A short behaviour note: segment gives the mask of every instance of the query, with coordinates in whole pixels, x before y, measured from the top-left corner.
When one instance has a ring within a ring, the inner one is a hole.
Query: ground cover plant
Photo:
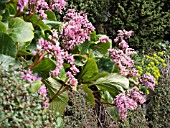
[[[134,49],[130,48],[126,40],[130,38],[133,34],[134,31],[118,30],[116,38],[112,41],[108,36],[101,34],[96,34],[95,28],[88,19],[86,14],[82,12],[78,12],[73,9],[64,10],[66,3],[64,0],[2,0],[0,3],[0,65],[1,72],[0,73],[2,79],[0,84],[2,89],[1,96],[2,100],[0,101],[1,107],[1,111],[5,111],[1,115],[2,119],[1,120],[0,126],[5,127],[62,127],[63,125],[62,117],[69,100],[68,91],[74,91],[81,90],[85,96],[91,107],[95,107],[99,103],[104,105],[113,117],[117,119],[126,120],[127,115],[129,110],[135,110],[138,104],[142,104],[147,100],[143,97],[149,92],[154,90],[159,75],[154,73],[149,68],[147,72],[141,72],[140,67],[138,71],[136,66],[141,66],[141,64],[135,64],[135,62],[132,58],[136,53]],[[61,22],[56,18],[60,16]],[[9,97],[4,95],[12,93]],[[23,117],[29,117],[25,121]],[[64,14],[61,13],[65,10]]]

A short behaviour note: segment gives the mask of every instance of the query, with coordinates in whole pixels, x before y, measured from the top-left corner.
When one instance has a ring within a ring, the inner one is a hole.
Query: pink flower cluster
[[[144,74],[141,79],[141,81],[143,84],[143,85],[148,87],[152,90],[154,90],[154,88],[156,84],[154,76],[153,76],[150,74]]]
[[[45,85],[43,84],[39,90],[38,89],[38,93],[42,96],[43,100],[44,98],[43,105],[44,108],[48,108],[49,106],[49,102],[46,100],[47,96],[47,90]]]
[[[118,94],[114,100],[113,104],[116,105],[117,109],[121,116],[122,120],[125,120],[127,116],[127,113],[128,109],[131,110],[133,110],[137,108],[137,103],[140,102],[138,103],[142,104],[146,101],[144,97],[142,96],[142,92],[138,92],[136,91],[136,87],[134,87],[134,88],[128,91],[126,96],[126,94]]]
[[[37,80],[42,80],[42,78],[37,76],[39,75],[36,73],[33,74],[31,70],[29,69],[25,72],[21,72],[21,78],[26,80],[30,83]]]
[[[117,32],[119,32],[117,37],[115,37],[117,38],[113,40],[116,42],[119,42],[119,48],[121,49],[109,49],[109,53],[111,58],[115,64],[119,67],[120,71],[121,74],[126,75],[129,77],[132,76],[132,77],[137,75],[138,69],[137,71],[135,67],[134,69],[134,62],[131,58],[131,54],[132,55],[137,53],[133,51],[135,50],[131,48],[130,49],[128,43],[124,40],[131,37],[132,31],[129,31],[129,32],[125,30],[120,30]]]
[[[70,64],[71,75],[67,75],[68,78],[67,83],[68,83],[73,86],[74,86],[78,83],[76,78],[73,76],[76,75],[79,71],[74,64],[74,60],[75,62],[73,55],[70,54],[59,46],[58,38],[57,31],[56,33],[53,29],[53,35],[48,37],[52,41],[47,41],[43,39],[40,39],[39,41],[39,45],[37,46],[39,51],[38,52],[39,54],[44,53],[48,53],[49,57],[50,57],[56,60],[56,66],[55,70],[51,71],[50,74],[57,77],[58,78],[61,68],[62,69],[64,61],[65,61],[69,64]]]
[[[42,78],[37,76],[37,73],[33,74],[31,70],[29,69],[25,72],[21,72],[21,78],[26,80],[30,83],[31,83],[37,80],[42,80]],[[42,96],[43,100],[43,106],[44,108],[48,108],[49,106],[49,104],[47,98],[47,91],[45,85],[43,84],[39,90],[37,92]]]
[[[47,17],[47,15],[45,13],[46,10],[53,10],[58,9],[61,14],[62,10],[63,8],[64,10],[66,3],[64,0],[50,0],[49,4],[48,2],[45,1],[47,0],[18,0],[17,6],[17,10],[20,10],[18,11],[23,12],[24,8],[27,6],[28,8],[26,13],[28,14],[32,14],[37,13],[44,19],[48,18]]]
[[[127,111],[128,109],[132,110],[136,109],[137,105],[137,103],[133,100],[124,94],[118,94],[114,100],[114,104],[116,105],[117,109],[121,116],[122,120],[125,120],[127,116]]]
[[[99,40],[100,42],[105,43],[106,41],[111,42],[111,41],[108,36],[103,36],[105,37],[100,37]]]
[[[89,40],[90,40],[90,37],[87,35],[90,34],[95,29],[93,25],[88,21],[87,16],[87,15],[82,12],[78,13],[73,9],[69,9],[64,17],[64,22],[65,22],[63,26],[62,33],[61,31],[61,36],[60,36],[62,40],[62,47],[67,50],[72,50],[74,47],[75,46],[83,43],[86,39]]]

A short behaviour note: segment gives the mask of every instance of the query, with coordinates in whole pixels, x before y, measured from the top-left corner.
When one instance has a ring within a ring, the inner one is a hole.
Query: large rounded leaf
[[[87,62],[86,63],[86,64],[83,69],[80,73],[78,77],[79,81],[80,79],[84,82],[89,82],[90,78],[91,78],[98,73],[98,68],[96,63],[94,59],[90,58],[89,58]]]
[[[110,73],[110,74],[104,77],[100,78],[93,83],[93,84],[97,85],[101,85],[108,84],[106,85],[111,84],[116,84],[124,88],[124,89],[128,89],[129,87],[129,81],[126,77],[121,75],[122,74],[114,73]]]
[[[19,67],[18,63],[16,61],[14,57],[13,59],[13,57],[1,54],[0,55],[0,67],[1,67],[5,70],[9,70],[10,66],[12,67],[13,66],[15,68]]]
[[[12,39],[11,37],[4,33],[0,32],[0,54],[9,55],[7,56],[15,57],[16,55],[17,50],[16,49],[15,43]]]
[[[49,110],[50,109],[54,111],[54,112],[58,114],[58,116],[61,116],[63,113],[66,107],[68,100],[68,95],[66,91],[62,93],[57,96],[50,104]],[[47,85],[48,92],[50,96],[51,99],[54,95],[55,95],[62,85],[56,80],[50,77],[46,82],[45,80],[46,87]]]
[[[18,17],[16,18],[14,18],[10,20],[8,25],[9,27],[9,33],[12,38],[15,42],[26,42],[31,41],[34,37],[34,32],[33,34],[34,27],[33,29],[32,23],[28,22],[26,22],[22,19]]]

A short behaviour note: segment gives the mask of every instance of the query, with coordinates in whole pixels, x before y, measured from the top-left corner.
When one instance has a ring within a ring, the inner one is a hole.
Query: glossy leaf
[[[66,78],[66,73],[64,67],[60,70],[59,76],[60,80],[63,80],[61,81],[65,82],[67,77]]]
[[[2,22],[0,22],[0,32],[7,33],[7,30],[5,24]]]
[[[114,64],[112,60],[109,58],[101,58],[97,63],[99,71],[100,72],[109,72],[109,73],[113,72],[114,68]]]
[[[67,104],[68,100],[68,95],[66,91],[62,93],[57,96],[50,104],[49,110],[50,109],[52,110],[56,113],[58,113],[58,116],[61,116],[63,113]],[[54,96],[62,85],[56,80],[50,77],[50,79],[49,77],[45,83],[47,87],[50,97],[51,98]]]
[[[63,119],[60,117],[58,117],[56,121],[56,123],[55,127],[58,128],[63,128]]]
[[[56,65],[52,59],[48,58],[45,58],[41,60],[39,64],[38,64],[34,67],[31,69],[35,72],[44,71],[44,72],[48,72],[55,69]]]
[[[15,43],[10,36],[4,33],[0,32],[0,54],[8,55],[12,57],[15,57],[16,55],[17,50],[15,44]]]
[[[95,99],[93,93],[91,89],[89,89],[87,85],[84,84],[79,87],[84,91],[86,96],[85,95],[86,100],[92,105],[93,108],[95,105]]]
[[[91,78],[98,73],[98,68],[96,63],[94,59],[90,58],[89,58],[87,62],[86,63],[86,64],[83,69],[80,73],[78,77],[78,79],[82,79],[82,81],[87,81],[85,82],[89,81],[87,80]]]
[[[45,24],[38,16],[34,14],[34,16],[33,14],[29,20],[34,26],[38,25],[39,26],[41,30],[51,30],[50,27]],[[28,18],[30,17],[25,17]]]
[[[9,27],[9,34],[15,42],[26,42],[31,41],[34,37],[33,29],[34,31],[34,29],[31,23],[30,22],[26,22],[22,19],[18,17],[16,18],[14,18],[10,20],[8,25]]]
[[[95,44],[91,45],[90,47],[94,52],[98,53],[98,52],[103,55],[107,53],[109,48],[110,48],[110,42],[106,41],[105,43],[100,43],[102,42]]]
[[[19,55],[31,55],[32,57],[32,53],[28,52],[24,50],[19,49],[17,53]]]
[[[104,77],[100,78],[97,80],[95,80],[97,81],[93,83],[97,85],[104,84],[115,84],[119,85],[125,89],[128,89],[129,87],[129,81],[126,77],[116,73],[110,73],[110,74]]]
[[[88,49],[90,45],[90,41],[88,41],[86,40],[85,42],[78,46],[80,53],[81,54],[87,54],[88,53]]]
[[[13,57],[1,54],[0,55],[0,68],[1,66],[4,70],[8,70],[10,67],[11,66],[19,67],[19,66],[16,61]]]
[[[102,101],[109,103],[112,103],[113,102],[113,98],[108,91],[104,90],[101,90],[100,92]]]
[[[108,75],[108,72],[102,72],[100,73],[94,74],[91,78],[87,79],[86,79],[82,82],[91,82],[96,80],[102,77],[106,77],[104,76]]]
[[[47,19],[49,20],[56,21],[57,20],[54,12],[50,11],[45,11],[45,14],[47,14]]]
[[[29,88],[28,88],[30,92],[35,92],[39,90],[42,85],[42,82],[39,80],[35,80],[37,81],[32,82]]]

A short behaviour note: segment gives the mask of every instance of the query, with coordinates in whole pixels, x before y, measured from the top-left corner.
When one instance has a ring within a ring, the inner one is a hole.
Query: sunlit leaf
[[[18,17],[14,18],[13,18],[10,20],[8,25],[9,29],[8,32],[9,30],[9,34],[15,42],[26,42],[31,41],[34,37],[34,32],[33,34],[34,27],[33,29],[32,23],[28,22],[26,22],[22,19]]]
[[[57,96],[50,104],[50,105],[49,109],[53,110],[56,114],[56,111],[60,117],[63,113],[66,107],[68,100],[68,96],[67,91],[66,91],[62,93]],[[50,77],[45,83],[47,87],[50,97],[51,98],[54,96],[62,85],[56,80]]]
[[[35,80],[37,81],[32,82],[29,88],[30,93],[31,92],[35,92],[39,90],[42,85],[42,82],[39,80]]]

